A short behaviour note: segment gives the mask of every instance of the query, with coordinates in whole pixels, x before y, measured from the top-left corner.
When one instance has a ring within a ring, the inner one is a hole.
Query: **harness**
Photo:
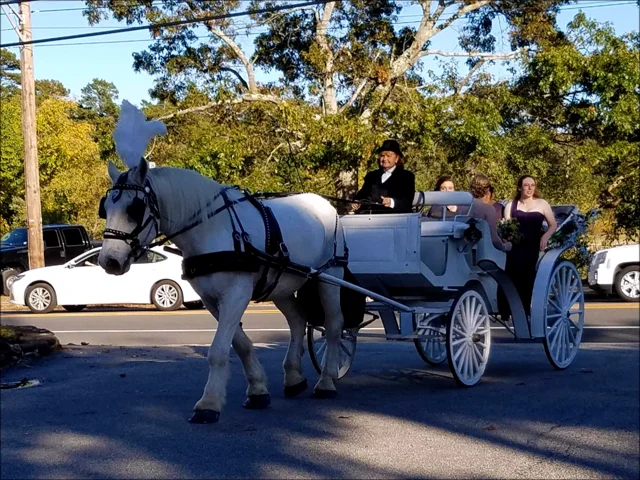
[[[333,253],[332,258],[318,269],[313,270],[309,267],[292,262],[279,225],[271,209],[258,198],[267,198],[270,194],[251,194],[246,190],[241,190],[237,187],[225,186],[203,208],[208,208],[221,197],[225,204],[206,214],[207,220],[226,210],[231,224],[234,250],[213,252],[184,258],[182,264],[183,273],[182,278],[188,280],[200,276],[223,271],[244,272],[256,273],[263,268],[252,294],[252,301],[263,302],[275,289],[283,273],[288,273],[309,278],[313,277],[333,266],[346,266],[348,262],[348,248],[344,239],[344,256],[337,256],[337,240],[338,214],[335,221]],[[193,221],[178,231],[153,242],[147,247],[142,246],[136,236],[153,220],[156,231],[156,236],[160,235],[159,226],[160,215],[156,196],[147,181],[143,187],[117,182],[101,200],[99,214],[101,218],[106,218],[105,201],[110,191],[120,191],[116,195],[118,199],[124,189],[143,193],[143,198],[136,196],[131,204],[127,208],[127,214],[138,224],[130,233],[106,228],[104,238],[118,239],[126,242],[132,248],[132,255],[136,261],[147,249],[160,245],[177,236],[201,224],[205,220],[196,218],[203,213],[201,208],[188,219]],[[244,201],[249,201],[260,213],[265,229],[265,248],[263,252],[253,245],[249,234],[245,231],[235,206]],[[228,191],[232,189],[241,191],[243,196],[235,200],[229,199]],[[150,214],[144,223],[144,213],[148,205]],[[272,281],[268,283],[268,276],[273,271],[275,275]],[[281,193],[272,196],[283,196]]]

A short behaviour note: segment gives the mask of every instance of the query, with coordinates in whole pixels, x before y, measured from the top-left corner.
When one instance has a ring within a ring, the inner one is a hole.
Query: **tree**
[[[35,86],[36,96],[39,103],[44,99],[50,97],[63,98],[68,97],[69,93],[70,93],[68,89],[66,89],[62,83],[56,80],[35,80]]]
[[[147,50],[134,55],[134,69],[158,75],[153,95],[157,99],[177,104],[195,84],[201,86],[211,99],[204,104],[175,111],[160,118],[167,119],[216,107],[223,103],[266,102],[276,104],[293,100],[308,100],[317,106],[318,119],[328,115],[356,116],[368,123],[400,82],[420,80],[419,60],[428,55],[466,56],[474,60],[473,69],[482,61],[514,58],[519,49],[543,42],[557,41],[559,37],[555,24],[557,9],[566,0],[486,0],[464,1],[445,0],[412,2],[423,8],[418,28],[406,27],[397,32],[392,25],[407,3],[393,0],[343,0],[320,5],[252,15],[246,25],[227,19],[173,27],[157,27],[152,30],[153,43]],[[128,24],[148,22],[154,24],[175,20],[194,19],[246,9],[246,3],[235,0],[208,0],[144,2],[113,2],[106,0],[88,0],[85,14],[92,26],[110,15]],[[455,53],[432,50],[428,47],[435,36],[450,28],[459,19],[465,24],[459,41],[465,52]],[[499,17],[510,24],[513,52],[496,53],[491,27]],[[256,80],[255,67],[277,70],[283,77],[282,85],[260,85]],[[240,34],[256,32],[252,55],[242,49],[239,42]],[[286,4],[282,2],[254,0],[249,7],[255,12],[258,8]],[[344,193],[354,192],[354,176],[346,176],[347,188],[339,189]]]
[[[20,75],[20,62],[16,55],[7,49],[0,49],[0,91],[9,94],[19,88],[21,76]]]
[[[94,131],[93,136],[99,147],[100,151],[100,156],[104,160],[118,161],[112,136],[119,112],[118,99],[119,94],[118,90],[114,84],[105,80],[95,78],[81,89],[81,96],[79,100],[79,107],[77,111],[77,118],[83,120],[90,122],[94,127]]]
[[[82,108],[90,110],[98,116],[103,117],[107,116],[116,117],[119,111],[117,104],[119,92],[114,84],[102,79],[95,78],[91,82],[81,89],[81,96],[79,102]]]

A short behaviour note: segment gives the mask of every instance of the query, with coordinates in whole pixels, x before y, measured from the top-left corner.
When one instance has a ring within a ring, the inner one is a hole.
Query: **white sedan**
[[[18,275],[11,287],[10,299],[11,303],[28,306],[33,313],[50,313],[58,304],[69,311],[80,311],[88,305],[131,304],[147,304],[152,303],[160,310],[174,310],[183,305],[187,308],[194,309],[202,307],[201,299],[187,281],[181,279],[182,272],[181,265],[182,257],[161,247],[156,247],[146,252],[123,276],[108,275],[98,264],[98,256],[101,248],[96,248],[82,254],[63,265],[46,267],[27,271]]]

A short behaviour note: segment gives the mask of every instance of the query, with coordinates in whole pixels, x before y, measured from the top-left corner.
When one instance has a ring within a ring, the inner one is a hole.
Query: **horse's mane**
[[[205,220],[208,210],[207,205],[221,189],[221,185],[217,182],[202,175],[195,171],[171,167],[159,167],[148,170],[148,178],[152,188],[157,197],[165,216],[172,223],[168,227],[173,230],[179,229],[194,220]],[[200,210],[200,215],[194,219],[193,215]]]

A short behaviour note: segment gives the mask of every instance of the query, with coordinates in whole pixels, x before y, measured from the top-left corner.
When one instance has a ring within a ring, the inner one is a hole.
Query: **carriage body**
[[[462,213],[454,217],[432,218],[419,212],[404,214],[346,215],[340,218],[349,250],[349,268],[359,287],[366,290],[374,298],[367,301],[366,311],[382,321],[387,339],[413,341],[421,357],[429,364],[436,365],[447,360],[455,379],[462,385],[471,386],[479,381],[488,361],[492,326],[500,323],[518,339],[542,339],[548,359],[555,368],[564,369],[574,360],[582,335],[584,310],[582,286],[576,267],[560,258],[561,254],[573,245],[566,244],[542,253],[538,263],[530,316],[526,316],[519,296],[505,273],[506,254],[493,246],[487,221],[473,219],[473,197],[467,192],[417,192],[414,207],[457,205]],[[342,376],[348,371],[357,336],[382,336],[358,331],[372,322],[364,320],[357,328],[345,329]],[[553,207],[560,231],[580,213],[574,205]],[[501,288],[511,311],[509,323],[498,319],[498,292]],[[315,327],[309,326],[309,345],[314,365],[320,366],[321,360],[314,358]],[[470,353],[461,353],[459,348],[468,348]]]

